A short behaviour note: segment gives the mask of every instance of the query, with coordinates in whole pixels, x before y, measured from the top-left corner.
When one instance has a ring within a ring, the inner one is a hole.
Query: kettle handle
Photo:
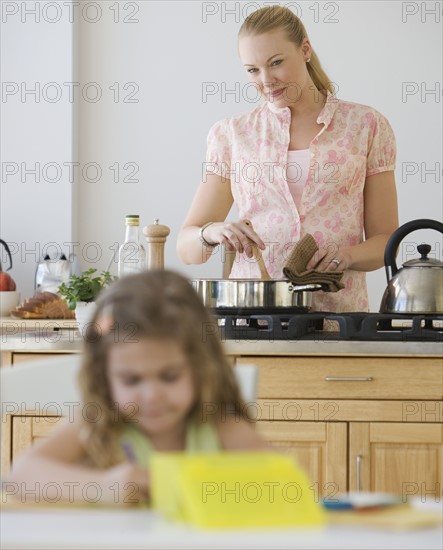
[[[388,283],[391,279],[398,271],[396,260],[396,255],[397,249],[400,243],[407,235],[416,230],[423,229],[433,229],[443,234],[443,223],[430,219],[419,219],[408,222],[401,226],[392,234],[387,243],[384,256],[385,269]]]
[[[9,247],[7,243],[2,239],[0,239],[0,243],[5,249],[8,255],[9,259],[10,267],[6,270],[10,270],[12,267],[12,255]],[[0,271],[2,271],[2,267],[1,260],[0,261]]]

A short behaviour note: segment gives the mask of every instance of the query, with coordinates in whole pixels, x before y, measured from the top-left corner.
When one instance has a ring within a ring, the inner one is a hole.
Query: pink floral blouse
[[[313,235],[319,247],[326,246],[334,247],[355,245],[363,241],[363,193],[366,176],[395,169],[396,145],[394,134],[388,120],[376,110],[368,106],[340,100],[328,92],[327,100],[317,119],[317,124],[324,124],[323,128],[310,143],[310,170],[302,195],[299,210],[295,204],[286,179],[291,114],[289,107],[279,108],[270,102],[264,102],[251,111],[232,118],[219,121],[212,126],[208,134],[206,164],[207,171],[230,179],[232,192],[240,218],[248,218],[266,245],[263,257],[270,274],[275,280],[283,278],[282,267],[294,245],[306,232]],[[365,273],[348,269],[343,276],[344,289],[335,293],[315,292],[313,296],[313,309],[319,311],[368,311],[368,300]],[[255,261],[244,254],[237,254],[230,276],[234,278],[260,278],[259,270]]]

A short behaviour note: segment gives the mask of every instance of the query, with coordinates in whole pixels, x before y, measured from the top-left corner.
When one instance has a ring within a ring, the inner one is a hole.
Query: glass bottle
[[[118,261],[118,277],[120,278],[126,275],[138,273],[146,269],[146,254],[145,249],[142,244],[139,237],[139,215],[127,215],[125,219],[126,226],[125,241],[119,248]]]

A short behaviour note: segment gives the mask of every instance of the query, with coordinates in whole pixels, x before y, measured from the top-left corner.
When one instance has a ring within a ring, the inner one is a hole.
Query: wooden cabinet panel
[[[266,398],[359,399],[416,399],[437,400],[443,398],[443,366],[441,358],[428,358],[412,357],[407,359],[400,357],[317,357],[307,356],[285,357],[259,357],[238,358],[237,363],[253,363],[259,367],[259,382],[258,397],[262,399]]]
[[[59,417],[27,416],[12,416],[12,459],[16,458],[19,454],[37,439],[46,436],[54,427],[58,425]]]
[[[254,420],[317,421],[369,421],[417,423],[417,422],[436,423],[443,422],[443,401],[405,400],[371,400],[367,399],[353,400],[309,399],[258,399],[255,406],[250,406],[249,411]]]
[[[293,456],[307,473],[309,477],[316,486],[312,490],[319,490],[320,494],[331,496],[347,489],[347,432],[346,423],[304,422],[271,422],[261,421],[256,424],[258,433],[265,439],[287,454]]]
[[[405,498],[412,495],[430,498],[441,497],[442,485],[443,443],[443,428],[442,424],[360,423],[350,423],[350,429],[349,480],[350,490],[358,490],[358,478],[360,478],[360,489],[366,491],[374,491],[391,492],[401,495]]]

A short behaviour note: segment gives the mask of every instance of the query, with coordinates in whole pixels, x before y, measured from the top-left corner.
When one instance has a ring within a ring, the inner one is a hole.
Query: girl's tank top
[[[186,445],[185,452],[216,452],[221,450],[219,439],[214,426],[209,421],[201,424],[189,423],[186,436]],[[149,461],[150,456],[154,451],[148,437],[134,426],[128,424],[125,428],[121,436],[120,441],[122,449],[125,447],[131,449],[134,455],[137,464],[146,465]],[[125,456],[122,450],[122,457]]]

